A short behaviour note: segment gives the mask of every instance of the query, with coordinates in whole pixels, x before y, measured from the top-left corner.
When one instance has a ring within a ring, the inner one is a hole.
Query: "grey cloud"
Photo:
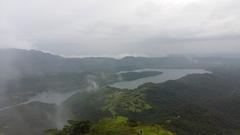
[[[111,0],[90,0],[86,1],[80,0],[43,0],[39,1],[35,0],[0,0],[0,48],[10,47],[21,48],[30,48],[43,50],[67,56],[106,55],[112,56],[125,54],[159,56],[171,53],[211,53],[227,51],[228,52],[235,52],[240,49],[239,45],[240,25],[240,2],[237,0],[147,0],[123,0],[119,1]]]

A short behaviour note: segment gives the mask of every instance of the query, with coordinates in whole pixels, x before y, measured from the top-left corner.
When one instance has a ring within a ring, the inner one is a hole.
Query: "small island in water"
[[[130,72],[120,73],[120,75],[122,79],[122,80],[126,81],[130,81],[139,79],[148,77],[153,76],[155,76],[163,73],[159,71],[148,71],[136,72],[132,71],[134,72]]]

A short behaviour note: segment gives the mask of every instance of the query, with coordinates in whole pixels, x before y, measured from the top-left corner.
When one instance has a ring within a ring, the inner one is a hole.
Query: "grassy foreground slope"
[[[88,121],[69,121],[69,125],[65,126],[62,130],[51,129],[46,131],[49,135],[173,135],[175,134],[162,128],[161,126],[157,125],[145,125],[136,121],[132,121],[125,117],[117,116],[119,117],[109,118],[105,118],[96,123],[91,123]]]

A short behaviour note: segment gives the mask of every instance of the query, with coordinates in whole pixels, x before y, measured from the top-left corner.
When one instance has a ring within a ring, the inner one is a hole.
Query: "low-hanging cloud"
[[[109,56],[125,54],[162,56],[163,54],[176,53],[205,53],[228,52],[238,52],[240,49],[239,41],[240,33],[240,2],[237,0],[146,0],[123,0],[119,1],[113,0],[90,0],[86,1],[82,0],[20,0],[0,0],[0,47],[34,49],[38,49],[68,56],[100,55]]]

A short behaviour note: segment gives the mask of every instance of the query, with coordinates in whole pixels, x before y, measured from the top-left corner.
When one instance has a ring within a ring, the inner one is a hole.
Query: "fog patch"
[[[58,92],[54,92],[50,91],[41,93],[36,96],[33,97],[28,101],[32,102],[36,101],[39,102],[51,104],[61,105],[62,103],[70,97],[78,92],[80,90],[75,90],[77,91],[69,92],[60,93]]]
[[[86,91],[95,91],[99,89],[99,86],[95,80],[96,80],[96,76],[92,75],[88,75],[87,77],[87,81],[88,87],[87,85]]]

